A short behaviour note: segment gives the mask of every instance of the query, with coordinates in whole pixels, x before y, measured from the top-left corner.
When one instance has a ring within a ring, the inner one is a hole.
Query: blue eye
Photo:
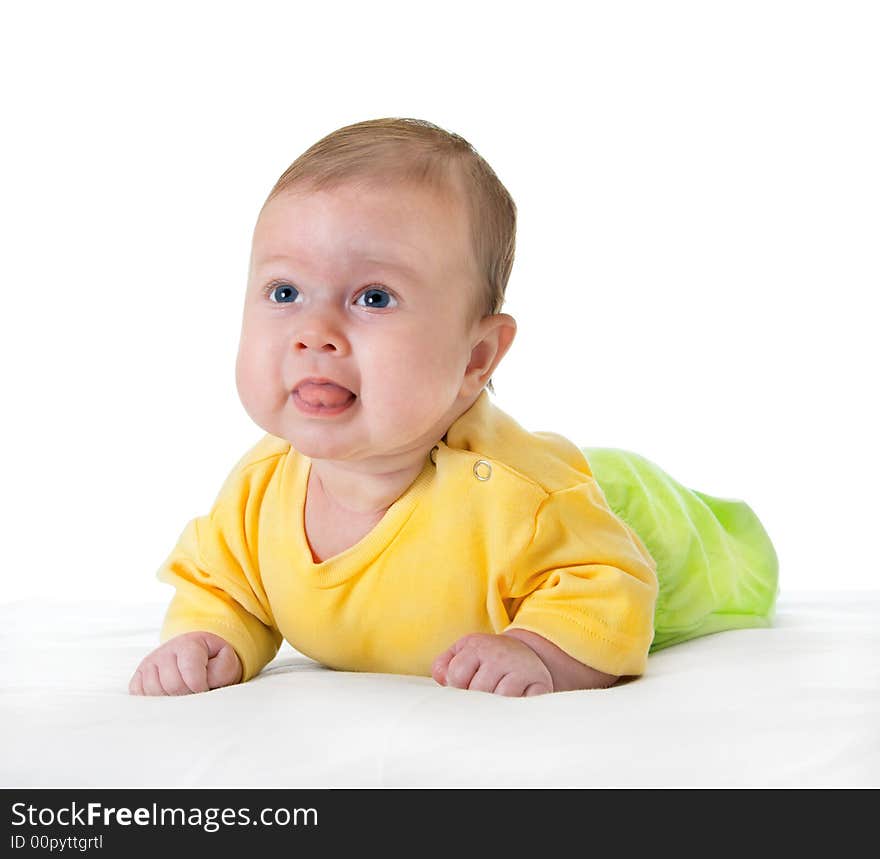
[[[272,296],[278,292],[285,292],[288,296],[296,292],[295,288],[287,284],[270,283],[265,289],[265,293],[273,303],[291,303],[294,299],[294,297],[277,298],[273,300]]]
[[[365,297],[367,300],[367,306],[382,309],[386,308],[389,305],[377,303],[382,301],[384,296],[385,298],[393,300],[391,295],[386,290],[379,288],[371,287],[361,293],[359,297]]]

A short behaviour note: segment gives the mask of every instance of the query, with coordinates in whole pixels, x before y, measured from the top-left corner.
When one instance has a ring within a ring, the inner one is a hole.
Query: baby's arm
[[[139,665],[129,683],[129,692],[134,695],[179,695],[201,692],[238,683],[242,675],[241,663],[233,648],[222,638],[212,633],[198,631],[178,635],[170,639],[146,656]]]
[[[607,688],[614,685],[621,676],[606,673],[597,670],[575,659],[544,637],[528,630],[514,628],[505,630],[504,634],[517,638],[535,651],[547,667],[553,679],[553,691],[568,691],[586,689]]]
[[[658,589],[656,563],[634,531],[613,512],[592,477],[570,487],[547,494],[535,512],[535,527],[528,542],[511,556],[511,565],[498,592],[514,606],[510,622],[499,634],[465,635],[434,661],[431,674],[439,684],[517,696],[549,692],[612,687],[622,676],[643,674],[653,634],[653,618]]]
[[[275,656],[282,640],[263,586],[256,548],[259,542],[260,502],[282,451],[278,438],[267,436],[242,458],[223,484],[210,513],[189,520],[177,542],[157,572],[158,580],[172,585],[176,590],[165,616],[159,639],[162,644],[141,661],[128,687],[132,694],[173,695],[203,691],[252,679]]]

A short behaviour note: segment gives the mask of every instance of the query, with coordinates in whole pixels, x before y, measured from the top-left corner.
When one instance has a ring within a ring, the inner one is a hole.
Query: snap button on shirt
[[[491,464],[485,460],[481,459],[476,461],[473,468],[473,473],[478,480],[487,481],[491,477],[492,471]],[[480,466],[484,466],[483,470]]]

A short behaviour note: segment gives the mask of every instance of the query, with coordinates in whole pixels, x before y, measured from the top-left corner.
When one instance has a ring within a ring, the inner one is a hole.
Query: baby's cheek
[[[241,402],[250,416],[260,425],[273,413],[283,408],[291,393],[285,389],[280,379],[280,371],[266,350],[250,349],[246,343],[239,351],[236,366],[236,385]]]
[[[238,392],[243,403],[248,406],[258,392],[258,385],[256,384],[258,376],[251,353],[240,350],[238,356],[236,366],[236,384]]]

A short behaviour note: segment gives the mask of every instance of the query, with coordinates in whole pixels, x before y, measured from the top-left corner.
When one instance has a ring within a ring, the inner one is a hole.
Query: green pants
[[[659,590],[655,613],[655,633],[650,652],[707,634],[727,630],[772,626],[778,589],[778,559],[770,538],[750,506],[739,500],[716,498],[684,487],[653,463],[632,452],[611,448],[581,448],[611,509],[637,533],[657,563]]]

